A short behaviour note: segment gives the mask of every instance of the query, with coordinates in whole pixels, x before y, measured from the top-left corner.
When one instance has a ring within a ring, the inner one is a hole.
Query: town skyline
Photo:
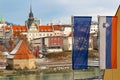
[[[39,19],[41,24],[45,25],[51,23],[51,22],[55,23],[59,23],[60,22],[64,24],[71,24],[71,16],[93,16],[93,20],[98,20],[96,19],[98,15],[106,16],[114,16],[117,9],[119,5],[119,4],[118,0],[105,0],[107,1],[101,0],[90,0],[92,1],[84,0],[76,0],[78,1],[70,0],[72,1],[66,0],[59,0],[61,1],[52,0],[48,1],[50,0],[43,1],[45,0],[39,0],[33,1],[33,0],[31,1],[33,14],[35,18]],[[0,17],[4,17],[5,21],[7,21],[16,24],[21,25],[25,25],[25,21],[28,19],[30,10],[30,0],[25,0],[27,1],[22,0],[18,1],[14,0],[10,1],[6,0],[1,0],[0,3]]]

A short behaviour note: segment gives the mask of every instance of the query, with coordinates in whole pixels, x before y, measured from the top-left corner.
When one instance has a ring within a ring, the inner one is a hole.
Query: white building
[[[98,31],[98,23],[96,22],[92,22],[91,25],[90,30],[90,34],[95,33],[99,32]]]
[[[70,25],[66,25],[64,28],[64,32],[63,30],[64,36],[69,36],[69,35],[72,31],[72,26]]]

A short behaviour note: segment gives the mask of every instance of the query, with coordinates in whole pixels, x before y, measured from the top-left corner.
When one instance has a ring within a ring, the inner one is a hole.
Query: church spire
[[[30,1],[30,8],[29,19],[33,19],[34,15],[33,17],[32,8],[31,0]]]

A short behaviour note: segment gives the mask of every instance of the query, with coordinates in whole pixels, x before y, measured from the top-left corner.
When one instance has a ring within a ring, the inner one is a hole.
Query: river
[[[16,74],[12,75],[14,74],[9,75],[5,75],[5,74],[0,75],[0,80],[73,80],[73,72],[71,71],[69,72],[62,72],[56,73],[58,72],[54,73],[52,73],[48,72],[50,73],[44,72],[42,72],[38,74]],[[89,67],[89,69],[85,70],[80,70],[74,71],[74,79],[76,80],[80,80],[80,79],[84,80],[90,78],[94,78],[93,77],[95,78],[99,76],[101,74],[102,76],[103,72],[104,71],[100,71],[98,67]],[[91,80],[93,79],[89,79]]]

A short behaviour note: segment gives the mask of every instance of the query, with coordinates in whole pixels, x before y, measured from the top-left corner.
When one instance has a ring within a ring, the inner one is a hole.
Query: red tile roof
[[[55,31],[56,29],[58,31],[59,30],[63,30],[63,25],[53,25]]]
[[[15,31],[22,31],[26,32],[27,30],[26,26],[12,26],[13,33]]]
[[[31,52],[27,46],[25,42],[26,41],[22,41],[22,42],[20,46],[14,56],[14,59],[26,59],[35,58],[35,57]]]
[[[4,29],[5,30],[10,30],[9,26],[5,26]]]
[[[52,31],[53,30],[51,25],[50,27],[49,25],[47,26],[48,25],[44,26],[38,26],[39,31],[46,32]]]
[[[40,25],[39,27],[38,25],[38,30],[41,32],[50,32],[54,30],[56,31],[63,30],[64,26],[62,25],[52,25],[54,26],[50,25]],[[25,26],[13,25],[15,26],[12,26],[13,33],[15,31],[25,31],[26,32],[27,31],[27,27]]]

